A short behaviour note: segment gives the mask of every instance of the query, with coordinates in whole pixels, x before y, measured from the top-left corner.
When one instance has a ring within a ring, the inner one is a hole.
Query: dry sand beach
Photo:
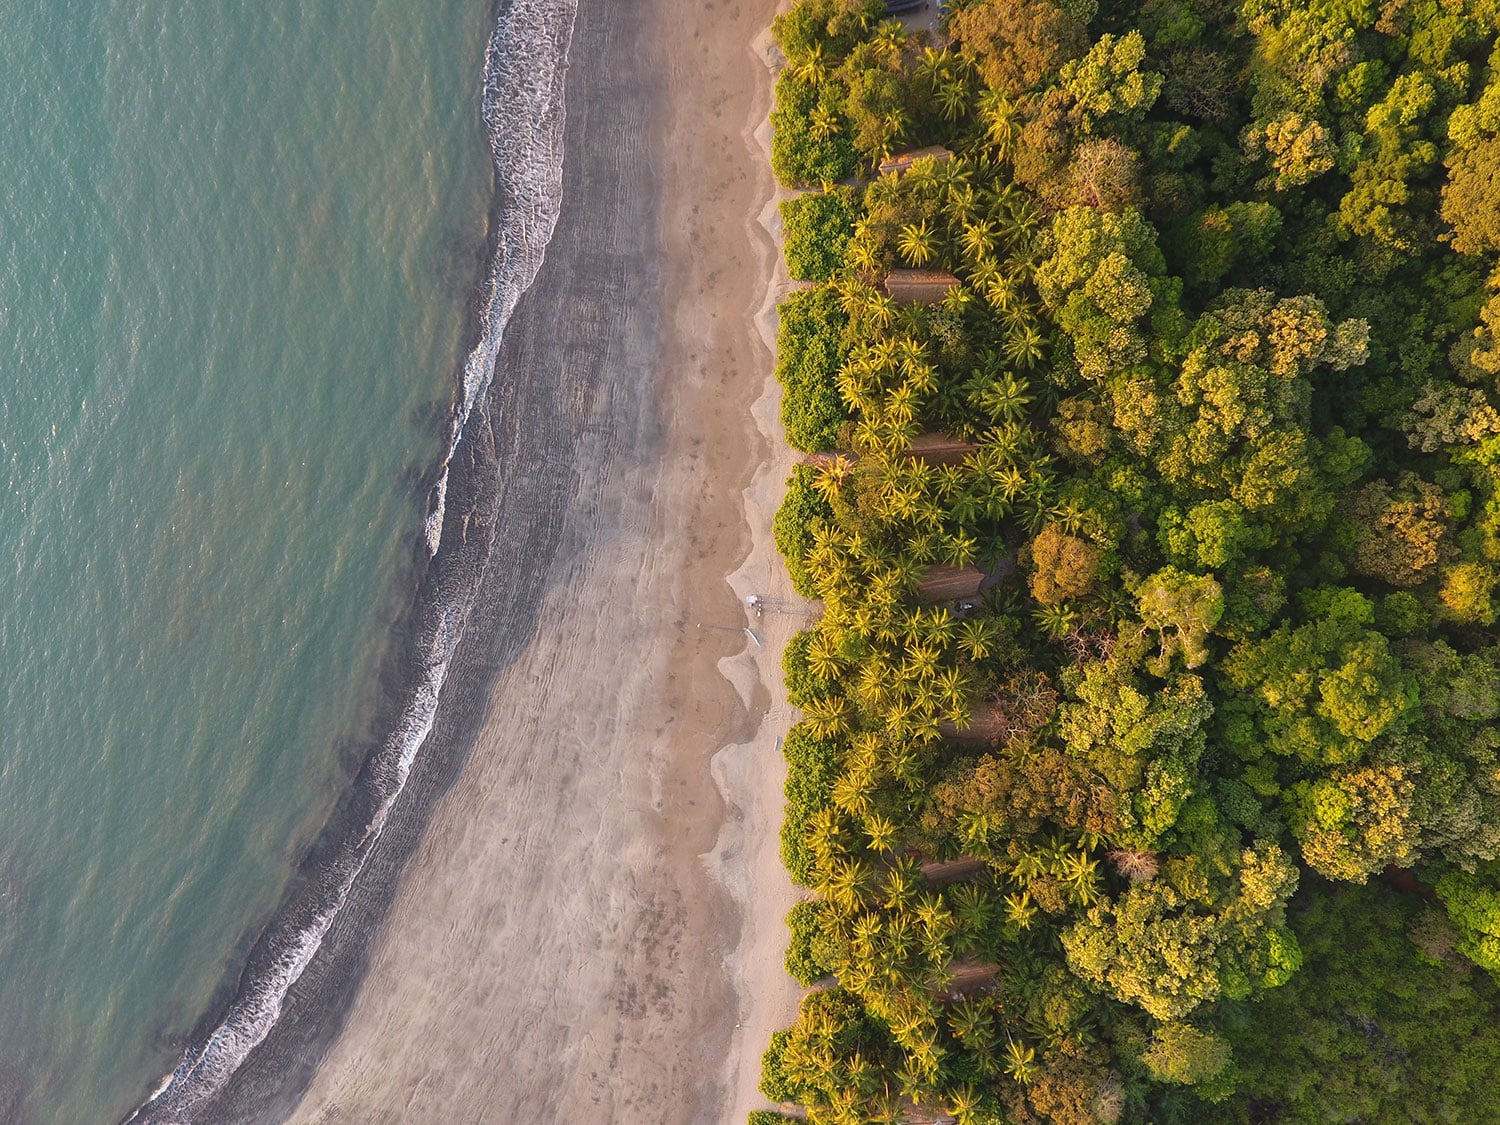
[[[801,620],[768,533],[790,457],[778,439],[769,342],[780,275],[772,235],[773,185],[765,159],[771,2],[581,2],[571,54],[563,211],[540,276],[510,324],[498,379],[519,371],[526,385],[495,397],[504,510],[527,532],[501,535],[489,582],[535,586],[534,624],[518,640],[514,593],[492,593],[465,641],[471,680],[492,679],[467,765],[437,807],[404,873],[344,1026],[291,1118],[301,1122],[736,1122],[757,1105],[758,1057],[771,1030],[789,1020],[799,992],[780,967],[784,912],[795,897],[777,856],[782,765],[776,741],[789,719],[779,686],[779,650]],[[751,592],[766,598],[765,616],[749,618],[743,600]]]

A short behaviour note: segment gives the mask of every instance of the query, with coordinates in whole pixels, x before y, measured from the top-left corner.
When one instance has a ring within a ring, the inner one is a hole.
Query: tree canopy
[[[788,443],[814,456],[796,469],[774,531],[795,584],[817,613],[785,653],[786,691],[802,716],[786,737],[785,863],[808,897],[789,917],[788,969],[812,992],[766,1054],[764,1092],[825,1124],[947,1115],[967,1125],[1500,1120],[1493,1082],[1500,920],[1500,61],[1496,0],[1121,2],[1086,0],[954,0],[935,35],[909,30],[873,0],[797,0],[774,26],[785,59],[773,114],[772,169],[798,196],[782,204],[788,271],[807,282],[781,303],[778,365]],[[886,283],[898,268],[952,276],[929,300]]]

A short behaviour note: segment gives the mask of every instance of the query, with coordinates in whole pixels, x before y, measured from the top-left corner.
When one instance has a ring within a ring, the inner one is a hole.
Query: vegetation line
[[[813,990],[765,1054],[763,1092],[815,1123],[920,1121],[1076,1125],[1134,1122],[1500,1122],[1500,734],[1500,267],[1500,0],[955,0],[932,35],[886,18],[881,0],[798,0],[773,29],[787,63],[777,79],[771,160],[781,183],[807,190],[782,205],[792,291],[780,308],[778,368],[787,441],[804,452],[774,526],[795,587],[824,610],[783,656],[788,694],[803,716],[786,737],[785,864],[811,895],[789,915],[788,972]]]

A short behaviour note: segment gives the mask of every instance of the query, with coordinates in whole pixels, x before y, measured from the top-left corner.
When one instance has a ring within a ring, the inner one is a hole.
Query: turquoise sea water
[[[452,395],[487,200],[489,151],[478,113],[478,81],[490,17],[485,0],[223,0],[0,0],[7,41],[0,92],[0,667],[0,1119],[22,1122],[107,1122],[127,1113],[170,1067],[246,938],[268,915],[346,778],[338,751],[364,736],[389,626],[409,595],[402,574],[420,533],[422,476],[444,447],[439,415]]]

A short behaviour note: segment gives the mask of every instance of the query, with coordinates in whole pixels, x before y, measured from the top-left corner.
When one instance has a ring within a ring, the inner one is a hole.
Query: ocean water
[[[0,546],[0,1121],[82,1124],[124,1117],[178,1064],[188,1035],[283,896],[294,868],[349,780],[353,751],[386,737],[370,720],[392,622],[407,607],[434,468],[445,455],[491,188],[489,132],[480,114],[481,75],[494,15],[487,0],[26,0],[0,0],[6,42],[0,88]]]

